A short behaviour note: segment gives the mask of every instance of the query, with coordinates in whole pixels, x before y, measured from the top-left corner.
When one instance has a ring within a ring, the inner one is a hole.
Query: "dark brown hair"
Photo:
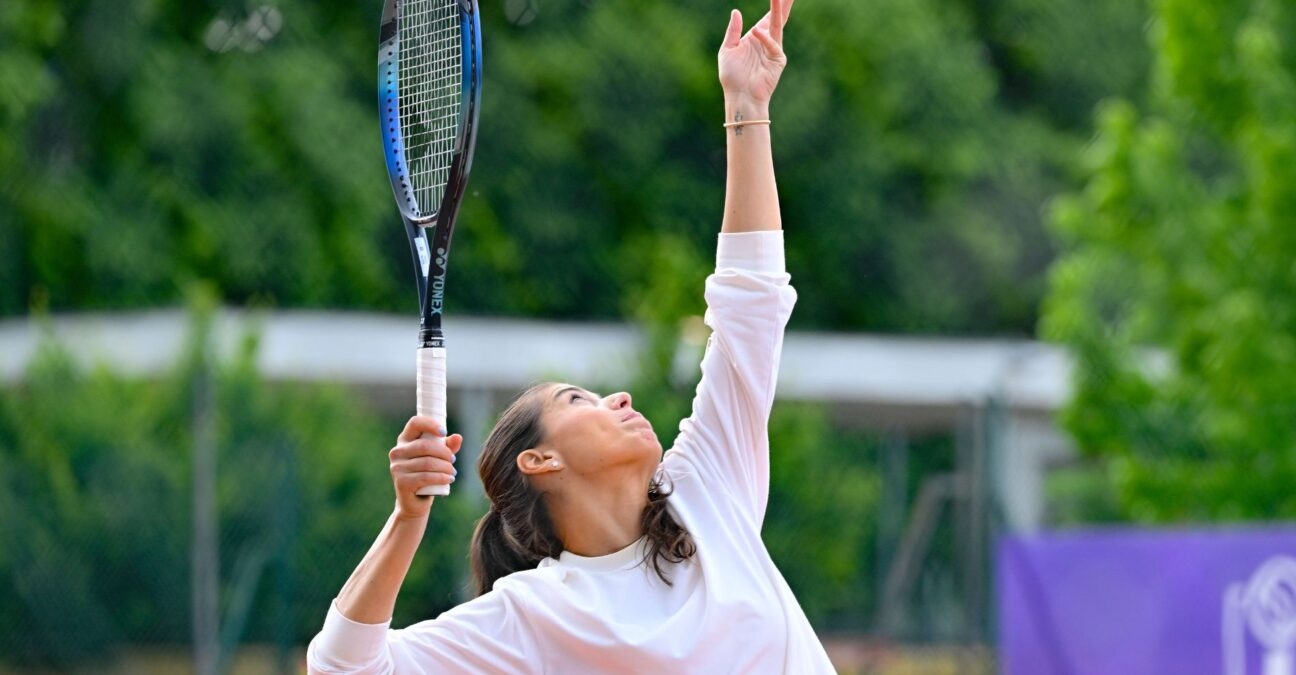
[[[535,568],[545,558],[559,556],[564,546],[556,533],[543,496],[517,468],[516,459],[523,451],[539,446],[544,440],[541,418],[543,403],[538,393],[553,385],[544,382],[525,391],[506,409],[483,445],[478,470],[491,509],[477,522],[471,545],[471,566],[477,596],[488,592],[498,579],[518,571]],[[659,477],[655,477],[647,488],[649,503],[642,516],[642,525],[649,544],[645,559],[664,582],[671,584],[664,565],[689,560],[697,551],[689,532],[677,523],[665,506],[669,493]]]

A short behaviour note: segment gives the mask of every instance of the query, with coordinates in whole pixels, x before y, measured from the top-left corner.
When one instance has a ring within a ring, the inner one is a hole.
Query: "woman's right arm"
[[[371,548],[338,594],[321,637],[331,635],[329,628],[338,623],[345,635],[347,625],[375,625],[388,623],[392,616],[397,596],[426,528],[433,498],[417,496],[417,491],[425,486],[451,484],[455,478],[454,458],[462,443],[462,437],[456,434],[448,436],[436,422],[426,417],[414,417],[408,422],[390,453],[390,469],[397,498],[394,511]],[[338,640],[324,640],[321,645],[326,650],[353,652],[355,647],[368,647],[366,640],[356,639],[350,645],[344,636]],[[339,660],[352,661],[365,655],[356,653],[335,655],[318,653],[313,643],[311,655],[335,663]]]
[[[377,624],[359,624],[343,617],[335,605],[330,611],[322,631],[311,643],[307,653],[307,664],[311,675],[473,675],[481,673],[514,673],[520,675],[545,671],[545,655],[527,621],[523,620],[519,598],[534,597],[526,583],[506,585],[446,611],[435,619],[421,622],[404,629],[391,629],[388,622]]]

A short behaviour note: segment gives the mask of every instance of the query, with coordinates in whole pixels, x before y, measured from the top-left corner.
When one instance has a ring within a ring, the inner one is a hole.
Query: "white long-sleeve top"
[[[782,232],[720,234],[716,271],[706,280],[707,323],[712,329],[691,414],[661,464],[672,492],[667,508],[696,541],[697,555],[689,561],[665,566],[674,585],[666,585],[644,561],[645,539],[608,556],[588,558],[567,553],[542,561],[537,569],[515,573],[497,581],[491,591],[440,615],[402,630],[350,621],[333,606],[306,656],[312,673],[789,673],[799,675],[835,672],[822,646],[760,538],[769,485],[768,417],[772,405],[785,325],[797,297],[785,271]]]

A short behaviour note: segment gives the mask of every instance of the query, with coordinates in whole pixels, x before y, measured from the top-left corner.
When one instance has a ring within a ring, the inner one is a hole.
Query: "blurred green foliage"
[[[772,556],[789,583],[806,615],[821,629],[870,629],[878,604],[876,581],[878,570],[876,511],[882,488],[874,462],[881,442],[871,436],[834,429],[819,406],[784,404],[776,407],[770,426],[771,458],[769,507],[761,534]]]
[[[205,329],[197,323],[190,356],[168,378],[147,382],[126,380],[101,367],[87,372],[74,365],[67,347],[48,341],[20,387],[0,392],[0,562],[0,577],[13,582],[14,591],[0,597],[0,652],[8,662],[43,662],[62,667],[107,655],[123,643],[187,643],[190,629],[189,577],[192,506],[192,459],[200,380],[214,381],[208,413],[217,421],[215,441],[224,605],[228,606],[242,575],[261,585],[246,636],[269,641],[286,631],[295,639],[318,628],[319,615],[354,564],[355,551],[364,551],[392,502],[384,462],[371,460],[387,443],[388,433],[343,390],[267,385],[254,372],[255,340],[249,337],[237,358],[206,376],[197,347]],[[456,554],[433,551],[424,566],[444,575]]]
[[[1085,189],[1055,201],[1051,219],[1066,252],[1053,270],[1042,333],[1073,348],[1078,360],[1077,394],[1063,417],[1068,428],[1099,463],[1101,480],[1088,485],[1113,491],[1110,500],[1076,497],[1111,517],[1144,521],[1184,521],[1292,518],[1296,512],[1296,315],[1296,53],[1296,6],[1288,2],[1159,0],[1152,32],[1156,58],[1151,99],[1143,106],[1115,100],[1101,108],[1098,139],[1086,150]]]
[[[388,195],[372,107],[377,3],[282,1],[272,17],[244,2],[136,0],[10,0],[0,13],[0,316],[47,304],[55,310],[176,305],[190,280],[212,281],[230,302],[411,311],[409,254]],[[1137,96],[1146,61],[1139,1],[816,0],[798,5],[787,37],[792,63],[773,108],[791,267],[805,290],[795,325],[836,329],[1029,334],[1052,247],[1040,224],[1039,204],[1068,184],[1069,158],[1084,140],[1089,109],[1103,95]],[[709,251],[722,205],[724,150],[714,61],[730,1],[693,2],[484,1],[487,76],[481,138],[452,268],[452,311],[574,318],[622,316],[627,294],[656,282],[658,250],[676,240]],[[761,4],[745,2],[749,23]]]
[[[358,305],[389,302],[397,284],[381,261],[390,201],[379,172],[361,170],[378,154],[371,98],[358,66],[372,64],[373,21],[357,3],[295,3],[281,11],[282,30],[263,43],[248,32],[252,23],[268,34],[270,20],[233,2],[85,1],[18,0],[0,7],[0,224],[5,253],[0,265],[0,314],[22,313],[34,301],[57,310],[136,307],[180,303],[183,287],[195,280],[213,281],[232,302],[262,300],[295,305]]]

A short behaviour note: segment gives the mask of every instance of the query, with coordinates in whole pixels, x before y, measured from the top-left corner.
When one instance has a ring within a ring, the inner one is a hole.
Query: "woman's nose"
[[[630,394],[626,392],[619,392],[608,397],[608,406],[614,410],[622,409],[630,406],[632,401]]]

